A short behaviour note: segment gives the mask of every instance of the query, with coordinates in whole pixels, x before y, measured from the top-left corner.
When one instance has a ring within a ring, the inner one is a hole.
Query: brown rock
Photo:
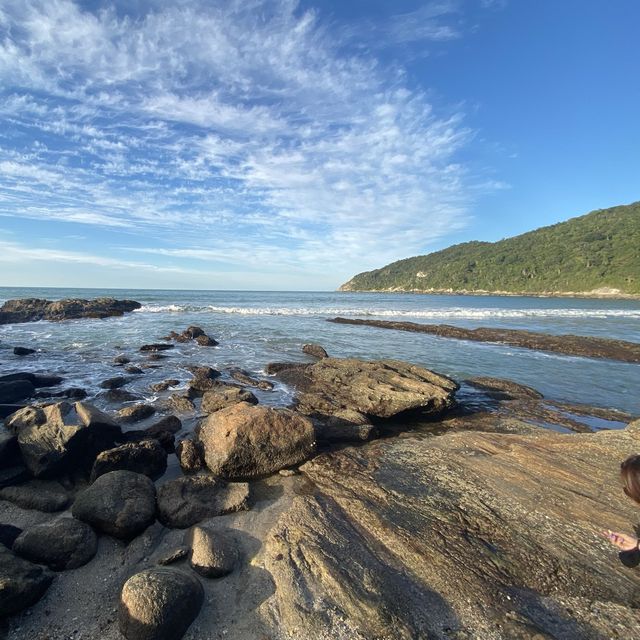
[[[235,543],[228,531],[215,530],[202,526],[195,526],[188,532],[185,542],[190,546],[190,565],[199,574],[208,578],[220,578],[232,572],[237,562],[238,555]]]
[[[197,472],[205,467],[204,456],[201,444],[192,440],[186,439],[178,442],[176,449],[176,453],[180,465],[184,473],[188,474]]]
[[[319,359],[327,358],[328,354],[325,349],[321,346],[317,344],[305,344],[302,348],[303,353]]]
[[[132,442],[101,452],[95,460],[91,474],[91,483],[100,476],[111,471],[126,470],[145,475],[154,480],[160,477],[165,473],[167,466],[167,453],[156,439],[149,439],[136,442]]]
[[[218,390],[205,392],[202,399],[201,411],[208,414],[244,401],[249,404],[257,404],[258,400],[250,391],[237,387],[223,387]]]

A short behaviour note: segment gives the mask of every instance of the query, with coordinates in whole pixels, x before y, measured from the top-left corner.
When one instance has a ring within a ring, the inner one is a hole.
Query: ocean
[[[371,359],[391,358],[403,360],[441,372],[460,381],[473,376],[489,376],[509,379],[534,387],[551,399],[617,409],[640,415],[640,378],[638,365],[539,352],[526,349],[366,327],[332,324],[325,320],[337,316],[448,324],[472,328],[481,326],[598,336],[640,342],[640,301],[552,298],[322,292],[176,291],[171,290],[0,288],[0,300],[31,297],[53,299],[107,296],[137,300],[143,308],[119,318],[30,323],[0,326],[0,374],[18,370],[47,372],[65,376],[65,386],[84,387],[91,399],[100,392],[99,381],[123,373],[111,363],[115,355],[126,354],[134,363],[145,360],[138,348],[173,331],[180,332],[190,325],[200,326],[220,343],[218,347],[200,347],[193,343],[177,344],[158,369],[149,369],[126,387],[151,402],[158,398],[148,389],[152,383],[175,377],[184,385],[190,377],[185,364],[210,365],[222,371],[237,366],[259,376],[269,361],[310,361],[301,351],[303,343],[320,343],[332,356]],[[290,390],[278,384],[273,392],[257,392],[262,403],[285,406],[291,399]],[[14,345],[39,349],[36,355],[19,357],[12,354]],[[113,409],[98,397],[95,404]]]

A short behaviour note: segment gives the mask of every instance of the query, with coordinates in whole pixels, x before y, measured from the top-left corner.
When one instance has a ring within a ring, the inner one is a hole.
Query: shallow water
[[[16,370],[48,371],[66,376],[65,386],[82,386],[95,395],[100,381],[123,373],[110,362],[117,354],[127,354],[135,364],[145,360],[138,350],[142,344],[153,342],[172,330],[181,331],[191,324],[197,324],[221,343],[219,347],[209,348],[179,343],[160,364],[160,369],[149,369],[126,388],[152,401],[156,396],[148,391],[149,385],[172,376],[185,382],[191,375],[182,368],[185,364],[207,364],[220,369],[237,366],[258,374],[268,362],[287,360],[308,361],[300,349],[305,342],[320,342],[332,356],[370,358],[396,358],[428,367],[459,379],[480,375],[506,378],[534,387],[550,399],[589,404],[640,414],[640,380],[638,365],[560,355],[485,343],[471,342],[360,326],[338,325],[325,321],[334,316],[363,317],[431,323],[442,323],[473,328],[483,326],[606,337],[640,342],[640,301],[626,301],[513,297],[440,296],[403,294],[343,293],[50,289],[0,288],[0,299],[32,297],[60,298],[110,296],[138,300],[144,308],[120,318],[75,320],[59,323],[43,322],[0,326],[0,373]],[[262,402],[284,405],[290,398],[289,392],[279,385],[274,393],[257,392]],[[16,345],[38,348],[39,354],[22,358],[12,355],[11,348]]]

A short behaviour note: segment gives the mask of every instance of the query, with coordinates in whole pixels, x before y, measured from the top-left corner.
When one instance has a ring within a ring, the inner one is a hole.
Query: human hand
[[[608,530],[601,532],[601,535],[622,551],[630,551],[638,548],[639,542],[635,537],[621,533]]]

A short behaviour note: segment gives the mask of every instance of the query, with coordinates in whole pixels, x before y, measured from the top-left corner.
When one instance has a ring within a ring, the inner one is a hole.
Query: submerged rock
[[[120,598],[119,621],[120,632],[128,640],[180,640],[198,615],[204,601],[204,589],[194,574],[167,567],[156,567],[136,574],[127,580],[122,589]]]
[[[264,390],[269,391],[273,389],[275,385],[271,382],[266,380],[261,380],[253,377],[247,372],[241,369],[232,369],[230,372],[230,376],[238,382],[245,385],[255,387]]]
[[[323,359],[329,357],[327,352],[321,345],[315,344],[304,344],[302,348],[302,352],[318,359]]]
[[[7,404],[12,404],[24,400],[33,396],[35,392],[35,386],[28,380],[17,380],[13,381],[0,382],[0,403]]]
[[[213,413],[199,426],[198,439],[202,445],[207,466],[215,475],[229,479],[238,480],[257,478],[276,472],[280,469],[303,462],[315,451],[315,432],[310,420],[290,410],[250,405],[243,402]]]
[[[35,349],[17,346],[13,348],[13,351],[14,355],[21,356],[25,356],[30,355],[36,353]]]

